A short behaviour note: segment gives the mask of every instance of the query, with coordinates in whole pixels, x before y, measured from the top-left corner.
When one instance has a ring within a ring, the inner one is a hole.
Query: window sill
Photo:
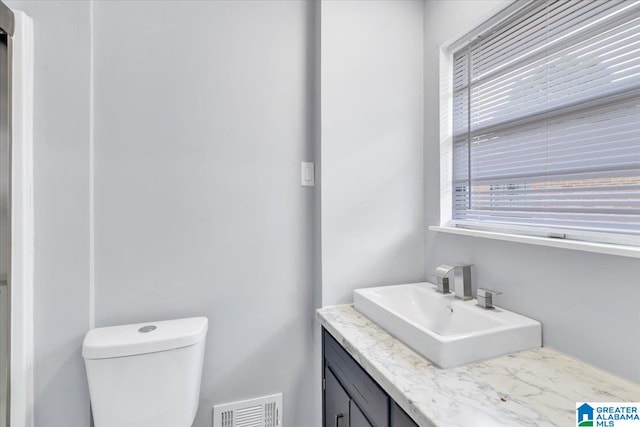
[[[532,244],[542,246],[576,250],[588,252],[636,258],[640,258],[640,247],[627,246],[611,244],[588,242],[573,240],[566,240],[550,238],[486,231],[459,228],[444,226],[429,226],[429,231],[432,231],[474,237],[479,237],[512,242]]]

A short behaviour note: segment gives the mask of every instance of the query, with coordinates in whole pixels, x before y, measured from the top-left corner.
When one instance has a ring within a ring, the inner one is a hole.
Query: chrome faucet
[[[448,276],[449,272],[453,270],[454,272],[454,288],[453,290],[456,298],[467,300],[472,299],[471,288],[471,265],[456,265],[452,266],[448,265],[440,265],[435,269],[435,273],[437,281],[437,291],[446,294],[450,292],[450,282]]]

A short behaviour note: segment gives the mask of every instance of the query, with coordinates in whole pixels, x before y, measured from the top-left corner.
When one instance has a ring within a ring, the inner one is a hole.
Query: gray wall
[[[424,3],[420,1],[350,1],[323,1],[321,15],[321,135],[322,191],[321,221],[322,225],[322,304],[326,305],[351,302],[353,288],[422,280],[424,272],[423,169],[423,96],[422,92],[423,64],[422,28]]]
[[[170,318],[204,315],[210,319],[200,406],[195,427],[210,427],[213,404],[284,391],[284,415],[287,426],[313,426],[312,378],[313,324],[313,215],[314,189],[300,186],[300,161],[312,159],[311,124],[312,4],[304,1],[168,2],[95,2],[95,166],[96,326]]]
[[[637,306],[640,296],[638,281],[640,274],[640,260],[636,259],[590,253],[431,232],[426,232],[426,275],[430,276],[439,263],[466,262],[475,264],[475,284],[504,291],[498,298],[499,305],[542,321],[544,344],[632,380],[640,382],[640,347],[637,340],[640,317]],[[426,194],[425,207],[427,224],[439,224],[439,73],[438,62],[439,46],[475,23],[502,2],[496,1],[430,1],[426,2],[425,23],[425,177]]]
[[[90,36],[89,3],[73,1],[7,1],[11,8],[22,10],[33,19],[35,36],[34,146],[35,268],[34,276],[35,380],[35,424],[39,427],[87,427],[89,423],[89,401],[80,346],[89,325],[89,186]]]
[[[426,1],[423,70],[422,2],[323,2],[322,129],[314,127],[313,78],[318,76],[312,5],[302,1],[262,2],[94,2],[95,152],[96,326],[182,316],[207,315],[211,322],[197,427],[210,426],[212,404],[283,390],[287,425],[318,425],[317,370],[310,369],[313,349],[313,305],[348,302],[354,287],[422,280],[440,262],[464,261],[476,264],[476,283],[502,289],[501,304],[543,321],[545,344],[640,382],[638,346],[628,338],[636,335],[639,261],[630,259],[427,232],[424,240],[424,225],[438,224],[438,46],[494,7],[499,1]],[[86,427],[89,423],[89,405],[80,346],[91,319],[90,278],[90,128],[91,4],[87,1],[7,1],[33,18],[35,31],[35,390],[37,427]],[[322,155],[324,181],[322,210],[315,190],[299,187],[299,161],[313,158]],[[326,233],[321,246],[314,249],[313,226]],[[422,77],[424,81],[424,154],[422,140]],[[322,130],[322,146],[312,141]],[[320,293],[320,275],[326,276]]]

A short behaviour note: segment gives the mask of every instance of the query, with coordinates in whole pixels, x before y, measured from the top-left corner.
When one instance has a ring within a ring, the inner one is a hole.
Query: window
[[[453,99],[451,197],[451,226],[494,230],[580,240],[640,245],[640,1],[622,0],[536,0],[516,2],[487,28],[475,32],[451,46]]]

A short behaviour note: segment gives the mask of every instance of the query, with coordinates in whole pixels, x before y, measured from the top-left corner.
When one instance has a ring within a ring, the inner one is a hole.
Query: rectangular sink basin
[[[391,334],[440,367],[447,368],[541,346],[541,324],[537,321],[497,307],[493,309],[485,309],[476,305],[476,299],[463,301],[450,294],[445,295],[437,292],[434,284],[420,283],[358,289],[354,291],[354,302],[355,308]]]

